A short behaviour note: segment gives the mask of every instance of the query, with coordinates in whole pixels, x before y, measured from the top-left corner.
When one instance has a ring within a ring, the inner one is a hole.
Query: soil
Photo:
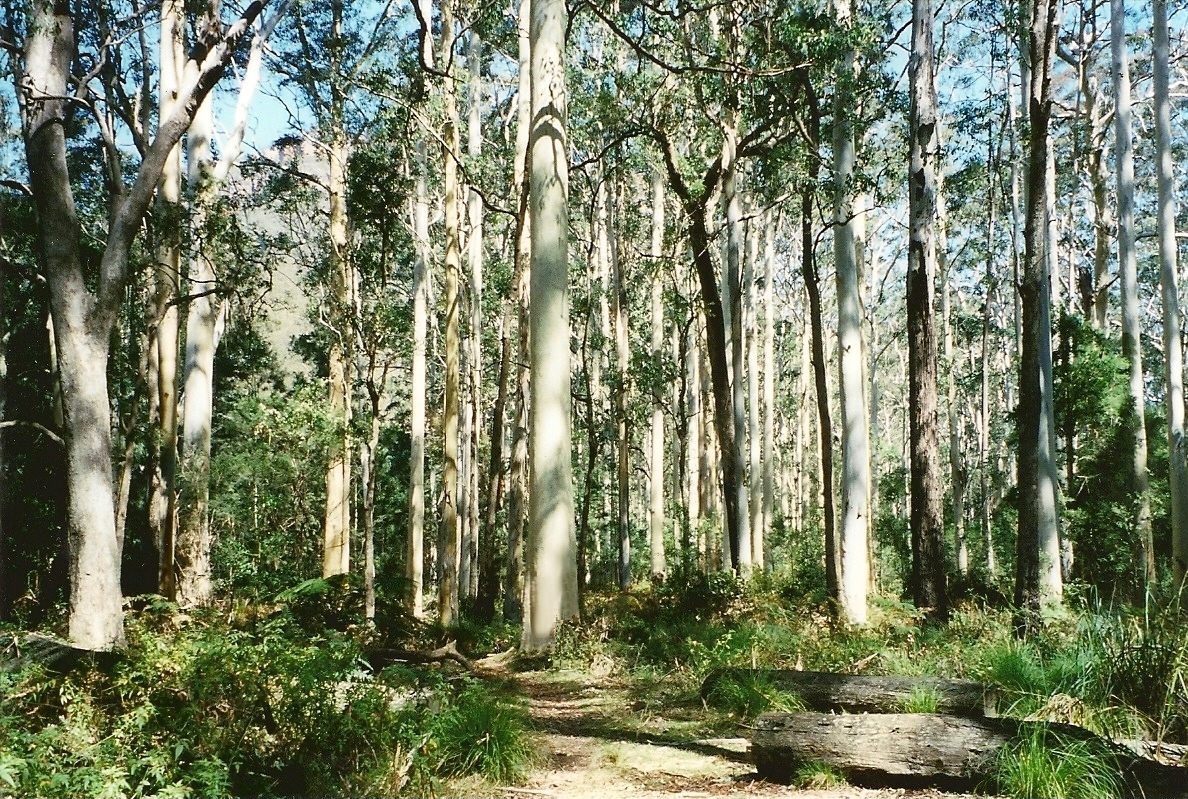
[[[766,782],[755,773],[744,728],[737,721],[705,709],[700,702],[665,694],[662,687],[640,688],[615,677],[609,669],[583,672],[509,670],[507,664],[492,659],[477,665],[490,678],[504,680],[508,691],[523,697],[535,731],[539,754],[527,780],[515,786],[454,786],[465,795],[494,795],[516,799],[695,799],[752,799],[759,797],[810,799],[961,799],[961,795],[936,791],[845,786],[806,788]]]

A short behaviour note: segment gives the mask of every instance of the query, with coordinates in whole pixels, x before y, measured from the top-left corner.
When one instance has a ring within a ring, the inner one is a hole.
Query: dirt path
[[[512,673],[502,672],[511,689],[525,697],[541,746],[538,763],[529,780],[521,786],[498,788],[501,795],[515,799],[670,799],[674,797],[711,797],[715,799],[741,799],[745,797],[795,797],[799,799],[925,799],[957,799],[956,795],[932,791],[880,790],[851,787],[804,789],[760,781],[749,759],[747,739],[736,737],[740,730],[707,728],[704,708],[668,703],[654,697],[642,697],[614,677],[549,671]]]

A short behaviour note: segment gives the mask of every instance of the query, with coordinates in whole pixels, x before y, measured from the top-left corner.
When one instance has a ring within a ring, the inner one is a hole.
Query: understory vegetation
[[[281,593],[274,604],[220,607],[190,614],[152,596],[135,600],[128,614],[129,647],[121,654],[88,655],[64,673],[33,667],[0,677],[0,793],[24,796],[250,796],[449,795],[458,778],[489,786],[515,784],[531,772],[536,746],[524,703],[503,674],[446,665],[370,667],[367,653],[393,647],[427,649],[444,639],[443,631],[391,614],[373,629],[363,624],[357,586],[314,580]],[[745,584],[727,576],[678,573],[662,584],[637,584],[630,592],[588,594],[585,622],[566,624],[548,662],[513,663],[589,680],[609,677],[628,686],[635,712],[624,714],[618,736],[639,735],[643,717],[668,713],[695,720],[668,728],[673,743],[733,734],[761,712],[803,710],[798,698],[760,677],[723,681],[703,699],[701,683],[714,669],[766,667],[871,674],[934,675],[980,679],[994,688],[1000,715],[1076,724],[1110,738],[1188,743],[1188,628],[1176,604],[1150,599],[1151,613],[1121,612],[1086,600],[1049,621],[1045,634],[1021,642],[1013,637],[1009,611],[968,603],[943,628],[924,625],[909,604],[877,601],[869,627],[849,630],[790,583],[767,576]],[[1041,730],[1000,752],[988,790],[1017,797],[1104,796],[1118,795],[1112,753]],[[510,648],[514,627],[496,626],[454,628],[449,637],[471,658]],[[827,767],[808,762],[793,772],[797,784],[818,788],[839,784],[845,777]],[[907,701],[904,712],[935,711],[937,698],[921,691]]]

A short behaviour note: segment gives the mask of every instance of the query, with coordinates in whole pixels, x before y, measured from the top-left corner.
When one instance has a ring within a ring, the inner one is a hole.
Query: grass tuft
[[[809,790],[820,790],[847,786],[847,780],[838,770],[824,763],[814,761],[800,764],[796,769],[793,775],[792,782],[798,788]]]
[[[1008,796],[1024,799],[1107,799],[1121,795],[1124,787],[1119,777],[1117,757],[1098,742],[1075,739],[1037,725],[999,752],[991,771],[995,789]]]

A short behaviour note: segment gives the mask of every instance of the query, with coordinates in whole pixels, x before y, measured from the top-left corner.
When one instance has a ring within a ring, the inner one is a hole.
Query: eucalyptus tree
[[[324,329],[328,338],[328,400],[340,429],[333,442],[325,479],[326,497],[323,532],[323,576],[339,574],[350,571],[351,487],[351,447],[349,434],[352,402],[351,366],[354,360],[354,312],[358,299],[355,293],[356,277],[351,260],[351,226],[347,202],[347,177],[352,149],[365,131],[370,115],[365,112],[358,89],[363,77],[394,31],[400,17],[390,12],[392,3],[376,6],[333,0],[324,3],[305,0],[296,3],[273,48],[272,68],[293,88],[316,128],[306,133],[327,164],[323,186],[327,199],[326,247],[327,263]]]
[[[522,648],[530,652],[547,648],[554,640],[558,624],[579,614],[571,453],[571,437],[568,266],[568,167],[565,53],[568,14],[564,0],[532,0],[530,24],[531,127],[528,141],[531,219],[530,344],[532,371],[532,398],[529,427],[530,447],[529,529],[526,550],[529,618],[524,626]]]
[[[1032,0],[1025,29],[1029,70],[1024,91],[1028,105],[1027,191],[1024,224],[1025,250],[1019,276],[1022,344],[1019,363],[1018,446],[1018,515],[1015,586],[1016,628],[1024,634],[1037,628],[1041,605],[1060,601],[1060,560],[1058,528],[1057,485],[1052,429],[1050,286],[1046,265],[1046,179],[1049,158],[1048,135],[1053,110],[1052,73],[1057,35],[1057,5],[1056,0]]]
[[[1154,582],[1156,576],[1152,538],[1145,416],[1145,395],[1141,346],[1142,336],[1139,308],[1137,262],[1135,247],[1135,209],[1134,150],[1131,126],[1131,91],[1125,27],[1125,0],[1111,0],[1111,47],[1113,67],[1116,176],[1117,180],[1118,256],[1121,296],[1123,348],[1129,365],[1129,387],[1133,413],[1128,416],[1132,450],[1131,464],[1133,489],[1136,496],[1136,516],[1134,520],[1134,544],[1137,596],[1141,597],[1146,586]]]
[[[935,234],[938,207],[936,161],[940,153],[934,67],[933,31],[934,15],[931,0],[914,0],[912,7],[912,43],[908,69],[910,85],[909,234],[907,294],[910,401],[912,592],[916,605],[933,621],[947,621],[948,609],[945,574],[943,504],[937,415],[937,340],[934,316],[934,303],[937,256]]]
[[[82,54],[102,64],[109,48],[119,47],[119,36],[101,43],[99,53],[79,54],[76,38],[76,16],[65,4],[41,0],[33,4],[25,37],[19,96],[31,189],[37,209],[42,262],[49,285],[64,410],[66,455],[67,525],[71,589],[69,631],[72,643],[81,649],[104,650],[124,644],[120,582],[120,541],[117,535],[110,451],[109,397],[106,371],[113,327],[129,276],[129,253],[169,156],[188,128],[199,106],[220,79],[239,44],[267,3],[253,2],[239,19],[227,28],[216,21],[205,27],[188,61],[171,113],[159,122],[155,136],[149,141],[130,187],[124,184],[114,138],[108,137],[111,202],[107,238],[97,271],[84,262],[80,243],[81,231],[67,155],[67,133],[79,105],[95,107],[103,98],[93,92],[93,76],[74,77],[70,70]]]
[[[1160,278],[1162,298],[1163,344],[1165,365],[1172,539],[1172,570],[1176,585],[1181,587],[1188,572],[1188,444],[1185,440],[1184,417],[1183,350],[1180,328],[1176,231],[1176,209],[1170,101],[1168,16],[1166,0],[1153,0],[1153,58],[1158,198],[1157,234],[1159,241]]]

